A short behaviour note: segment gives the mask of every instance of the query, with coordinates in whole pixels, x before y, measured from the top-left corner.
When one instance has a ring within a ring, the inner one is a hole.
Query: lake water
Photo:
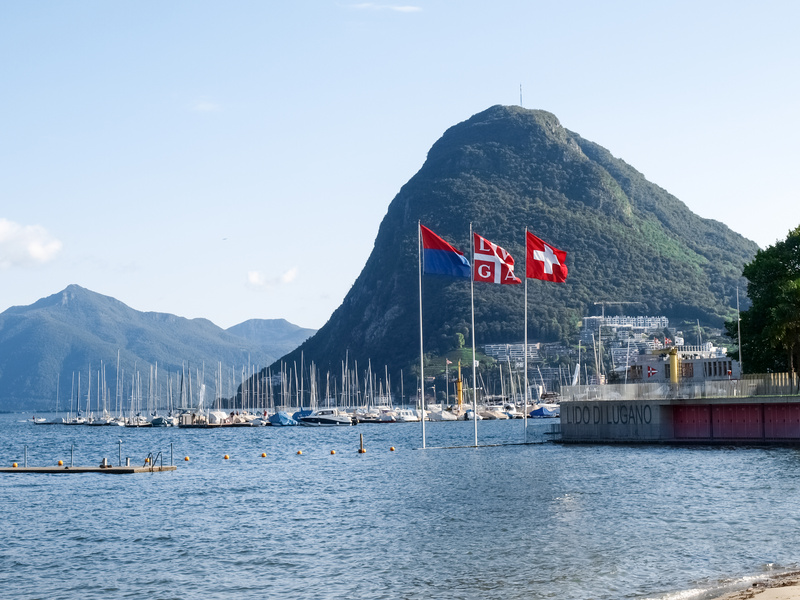
[[[177,472],[121,476],[0,474],[0,597],[7,599],[229,599],[272,598],[535,599],[706,598],[769,571],[796,569],[800,563],[800,450],[790,449],[629,446],[565,446],[553,443],[439,450],[429,446],[471,445],[473,423],[428,423],[427,449],[421,450],[420,424],[367,425],[345,428],[132,429],[115,427],[34,426],[21,415],[0,415],[0,463],[22,462],[25,444],[31,467],[67,463],[74,445],[75,465],[97,465],[104,456],[117,465],[120,439],[122,455],[141,465],[148,452],[163,452],[168,463],[172,444]],[[522,421],[479,423],[479,443],[520,442]],[[538,438],[548,424],[529,420],[531,431]],[[359,434],[364,434],[366,454],[357,454]]]

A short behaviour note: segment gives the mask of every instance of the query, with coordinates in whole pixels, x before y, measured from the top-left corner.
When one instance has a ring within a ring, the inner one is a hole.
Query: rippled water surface
[[[116,465],[121,441],[122,455],[141,465],[148,452],[163,452],[168,464],[172,444],[177,472],[120,476],[0,474],[0,598],[126,598],[139,599],[340,598],[589,599],[702,597],[746,576],[792,568],[800,564],[800,451],[794,449],[529,445],[444,449],[430,447],[472,444],[472,423],[428,423],[426,450],[421,450],[420,424],[364,425],[348,428],[247,428],[204,430],[34,426],[20,415],[0,415],[0,463],[22,462],[27,444],[29,466],[69,463],[73,445],[76,465],[97,465],[104,456]],[[514,443],[522,440],[522,421],[479,423],[479,443]],[[528,421],[532,433],[541,433],[547,424]],[[358,455],[359,433],[364,435],[367,453]]]

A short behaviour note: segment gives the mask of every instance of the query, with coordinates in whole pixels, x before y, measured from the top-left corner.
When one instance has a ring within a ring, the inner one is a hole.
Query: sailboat
[[[42,417],[37,417],[33,414],[32,421],[33,423],[38,425],[47,424],[63,424],[63,418],[58,416],[59,414],[59,397],[60,377],[59,373],[57,377],[56,397],[55,410],[56,416],[51,419],[49,419]]]

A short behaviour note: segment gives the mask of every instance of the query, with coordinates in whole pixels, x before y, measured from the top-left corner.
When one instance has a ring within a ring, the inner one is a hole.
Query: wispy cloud
[[[397,5],[383,4],[367,2],[367,3],[350,4],[349,7],[353,9],[362,10],[387,10],[396,12],[409,13],[422,11],[422,7],[409,5]]]
[[[222,110],[222,107],[218,104],[212,102],[206,101],[199,101],[191,106],[191,110],[198,112],[218,112]]]
[[[62,243],[41,226],[35,225],[24,226],[0,217],[0,269],[7,269],[13,267],[28,267],[40,265],[53,260],[62,248]]]
[[[298,271],[297,267],[293,267],[277,277],[268,277],[263,273],[259,271],[249,271],[247,275],[247,285],[252,288],[257,289],[271,289],[281,285],[289,284],[295,280]]]

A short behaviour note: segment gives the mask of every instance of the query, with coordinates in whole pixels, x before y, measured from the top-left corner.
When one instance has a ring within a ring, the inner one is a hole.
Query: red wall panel
[[[705,439],[711,437],[710,418],[710,406],[705,406],[689,405],[687,406],[677,406],[673,407],[673,425],[674,437],[678,439]]]
[[[768,439],[800,439],[800,404],[794,404],[769,404],[765,405],[764,423],[765,437]]]

